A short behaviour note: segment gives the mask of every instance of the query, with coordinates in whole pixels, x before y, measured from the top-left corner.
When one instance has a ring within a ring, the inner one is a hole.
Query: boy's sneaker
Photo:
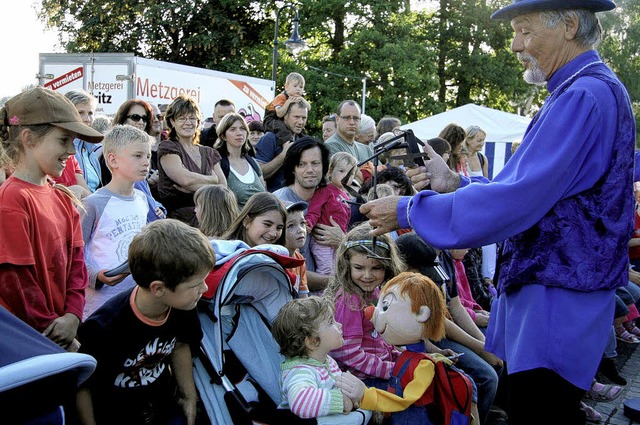
[[[623,325],[616,325],[615,328],[616,338],[621,341],[624,342],[631,344],[636,344],[640,343],[640,339],[639,339],[634,335],[627,330]]]

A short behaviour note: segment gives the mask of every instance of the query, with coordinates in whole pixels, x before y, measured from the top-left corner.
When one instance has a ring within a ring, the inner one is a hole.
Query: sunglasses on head
[[[145,122],[149,121],[148,120],[148,118],[146,115],[132,114],[133,115],[128,115],[127,118],[130,119],[135,122],[139,122],[141,120]]]

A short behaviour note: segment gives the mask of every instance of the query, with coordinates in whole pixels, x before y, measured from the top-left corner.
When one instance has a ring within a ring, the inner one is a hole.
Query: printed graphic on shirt
[[[127,388],[131,388],[150,385],[160,377],[166,368],[165,358],[170,355],[175,347],[176,341],[175,337],[168,341],[161,341],[159,337],[148,343],[138,354],[134,359],[126,359],[123,365],[124,371],[116,376],[114,384],[116,387]]]
[[[128,248],[132,239],[146,223],[146,217],[141,217],[138,213],[121,217],[117,219],[113,222],[113,228],[105,234],[105,237],[117,244],[115,253],[118,257],[118,259],[124,261],[128,255]]]

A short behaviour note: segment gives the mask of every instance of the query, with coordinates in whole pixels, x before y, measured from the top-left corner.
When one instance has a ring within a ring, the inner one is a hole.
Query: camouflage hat
[[[63,95],[55,91],[41,87],[37,87],[21,93],[8,100],[4,106],[6,113],[7,124],[11,126],[19,126],[49,124],[58,127],[77,133],[77,137],[88,142],[97,143],[102,141],[103,135],[82,122],[80,115],[72,102]]]

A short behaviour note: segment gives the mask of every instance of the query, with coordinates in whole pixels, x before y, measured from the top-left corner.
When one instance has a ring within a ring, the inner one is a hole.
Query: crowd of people
[[[519,0],[493,14],[498,19],[509,19],[515,32],[512,48],[524,65],[526,82],[547,85],[550,95],[502,171],[490,179],[488,157],[482,152],[487,134],[481,127],[449,124],[424,145],[424,167],[407,167],[400,151],[379,148],[402,133],[399,117],[367,117],[354,100],[345,99],[324,117],[317,137],[305,131],[312,100],[305,98],[305,77],[296,71],[287,76],[283,89],[266,108],[264,120],[247,122],[227,98],[216,102],[208,128],[197,101],[182,94],[164,108],[136,98],[122,103],[114,117],[95,116],[96,100],[88,91],[72,90],[63,95],[37,86],[10,99],[0,111],[0,304],[63,349],[91,354],[99,361],[96,371],[79,390],[73,416],[80,423],[195,423],[198,401],[190,365],[202,333],[194,308],[207,287],[203,280],[216,265],[211,240],[237,241],[249,248],[281,244],[298,261],[295,299],[282,310],[273,331],[287,360],[283,366],[283,406],[301,417],[318,418],[361,412],[368,422],[372,414],[360,408],[361,403],[389,413],[393,402],[372,403],[359,386],[387,390],[395,378],[395,364],[405,350],[432,355],[469,379],[473,390],[473,424],[596,423],[600,414],[585,401],[617,398],[626,382],[615,368],[616,343],[640,344],[640,272],[634,270],[640,256],[640,172],[634,176],[635,123],[625,88],[594,50],[601,36],[597,13],[615,7],[607,0],[570,2]],[[445,309],[420,319],[442,322],[445,336],[401,347],[388,342],[370,320],[366,307],[378,304],[383,286],[400,275],[408,281],[415,273],[436,287]],[[401,415],[374,416],[374,422],[401,423]]]

